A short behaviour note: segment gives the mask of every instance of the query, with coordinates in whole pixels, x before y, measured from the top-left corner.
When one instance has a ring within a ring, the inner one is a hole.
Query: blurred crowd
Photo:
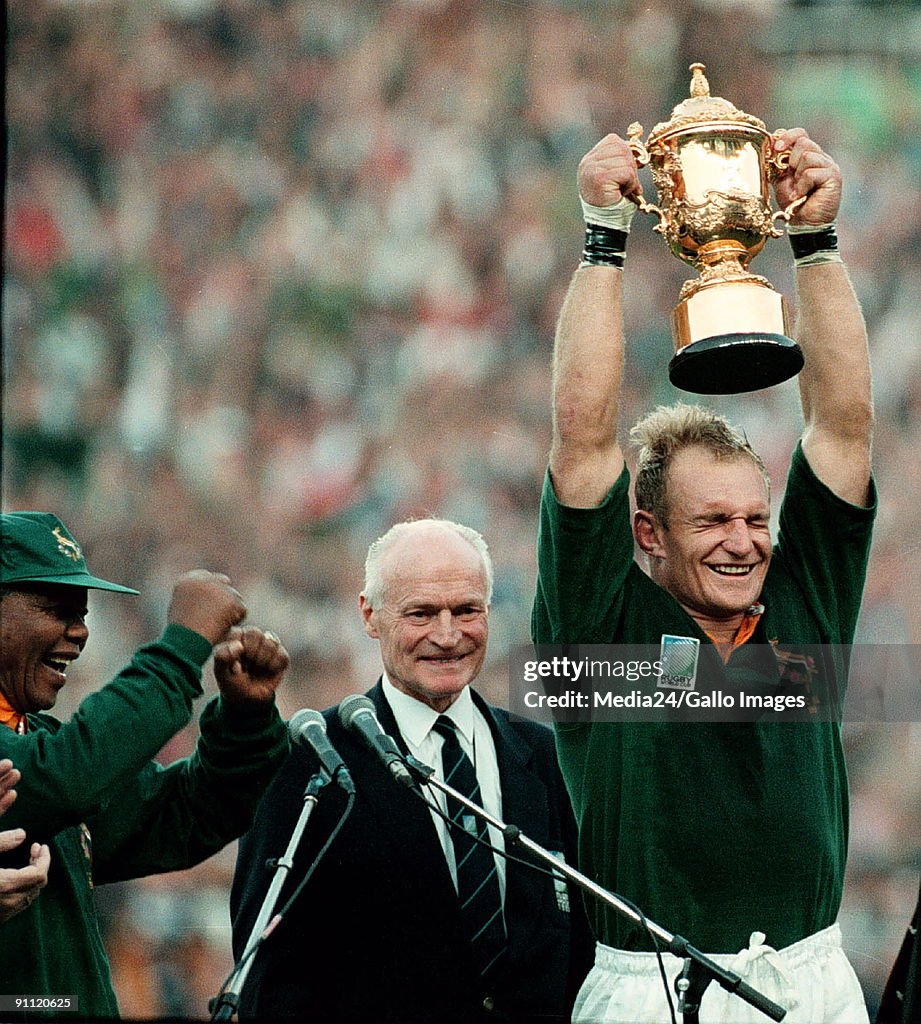
[[[704,61],[712,90],[776,128],[802,125],[842,164],[846,193],[838,232],[870,329],[878,419],[874,460],[882,502],[859,639],[868,643],[921,644],[921,544],[913,525],[921,493],[912,465],[921,449],[921,355],[915,319],[921,296],[921,20],[915,5],[571,0],[94,0],[10,0],[7,6],[7,152],[3,298],[3,507],[54,510],[82,540],[94,572],[139,588],[139,599],[93,595],[90,642],[58,704],[64,715],[160,629],[173,579],[194,565],[228,572],[248,602],[251,621],[277,631],[293,656],[282,711],[325,706],[372,683],[379,668],[356,611],[366,545],[399,518],[442,515],[479,528],[494,553],[497,583],[485,690],[497,704],[507,701],[506,654],[527,639],[538,497],[549,444],[550,356],[555,319],[583,242],[574,171],[581,156],[602,135],[640,121],[647,132],[687,95],[690,61]],[[843,919],[847,946],[874,1006],[914,903],[921,864],[921,726],[907,724],[847,726],[853,791],[852,854]],[[100,890],[121,1006],[126,1016],[201,1016],[230,964],[227,907],[232,848],[194,872]],[[649,219],[637,216],[627,253],[628,389],[623,428],[651,403],[680,397],[667,381],[671,309],[690,270],[670,256]],[[801,427],[794,381],[764,392],[711,402],[745,427],[781,489],[788,454]],[[783,240],[768,243],[754,268],[793,299],[792,259]],[[162,755],[168,761],[192,746],[184,733]]]

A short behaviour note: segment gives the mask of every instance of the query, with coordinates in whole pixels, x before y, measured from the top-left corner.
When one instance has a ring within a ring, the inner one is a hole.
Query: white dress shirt
[[[501,820],[502,812],[501,790],[495,746],[489,725],[474,703],[468,688],[467,686],[444,714],[455,724],[460,745],[473,764],[480,787],[481,805],[492,815]],[[382,683],[384,695],[393,712],[399,730],[410,753],[425,764],[433,768],[437,779],[445,781],[441,754],[444,739],[432,728],[440,714],[419,700],[396,689],[384,673]],[[433,810],[431,815],[456,889],[457,879],[454,849],[447,823]],[[446,798],[442,790],[429,786],[422,791],[446,814]],[[494,853],[501,896],[504,905],[505,891],[505,857]],[[504,838],[499,830],[488,825],[488,839],[493,846],[504,852]]]

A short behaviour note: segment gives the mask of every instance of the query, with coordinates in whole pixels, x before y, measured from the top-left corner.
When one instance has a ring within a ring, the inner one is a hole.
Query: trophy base
[[[797,374],[804,364],[802,352],[796,342],[782,334],[763,332],[746,332],[717,335],[696,341],[679,349],[669,364],[669,377],[673,385],[682,390],[698,394],[717,395],[733,394],[760,390],[783,382]]]
[[[797,343],[787,336],[789,330],[786,303],[764,278],[748,275],[740,279],[715,280],[699,284],[695,292],[680,302],[673,312],[673,331],[676,353],[670,364],[669,373],[672,383],[680,389],[700,394],[732,394],[763,389],[787,380],[802,368],[803,358]]]

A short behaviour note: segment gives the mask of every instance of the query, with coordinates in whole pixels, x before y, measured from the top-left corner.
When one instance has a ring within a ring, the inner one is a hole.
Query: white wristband
[[[836,229],[836,220],[825,224],[816,225],[801,223],[798,224],[788,223],[786,229],[789,234],[807,234]]]
[[[631,221],[637,207],[632,201],[624,197],[616,204],[606,207],[597,207],[586,202],[580,195],[580,201],[585,222],[602,226],[629,233]]]

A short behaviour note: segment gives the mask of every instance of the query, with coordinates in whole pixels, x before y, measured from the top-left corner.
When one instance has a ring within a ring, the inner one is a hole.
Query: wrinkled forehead
[[[417,530],[408,531],[394,541],[384,554],[381,563],[381,575],[385,601],[399,600],[413,592],[419,591],[431,596],[440,593],[455,595],[464,590],[471,596],[477,594],[485,601],[487,576],[481,555],[473,545],[463,537],[450,529],[432,524],[424,524]]]
[[[666,499],[670,507],[690,506],[695,510],[728,501],[749,507],[770,505],[770,497],[768,482],[761,468],[752,457],[743,452],[729,455],[718,455],[700,446],[684,448],[676,453],[669,466],[665,479]]]

